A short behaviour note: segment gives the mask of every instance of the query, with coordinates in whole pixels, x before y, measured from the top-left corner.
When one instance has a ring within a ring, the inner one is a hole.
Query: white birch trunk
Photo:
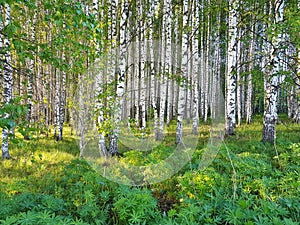
[[[300,88],[299,83],[300,85],[300,81],[298,78],[298,85],[296,85],[296,97],[297,95],[296,104],[295,119],[296,122],[299,123],[300,123],[300,96],[299,98],[300,94]],[[300,71],[298,67],[298,76],[300,73]]]
[[[140,84],[139,63],[135,63],[134,66],[134,74],[135,78],[134,82],[135,98],[134,97],[135,103],[135,122],[136,127],[139,127],[139,122],[140,106],[139,108],[140,102]],[[139,62],[139,60],[140,54],[139,56],[140,48],[140,44],[141,43],[137,42],[135,44],[135,62]],[[137,25],[135,26],[139,27],[140,25],[139,26],[140,21],[137,21]]]
[[[265,103],[264,116],[262,138],[262,142],[267,142],[274,143],[276,140],[276,132],[275,125],[278,118],[277,111],[278,94],[279,82],[279,76],[277,75],[280,70],[281,62],[281,58],[278,54],[281,36],[283,34],[279,34],[274,37],[272,41],[274,43],[271,45],[275,47],[275,50],[272,46],[269,50],[271,52],[270,61],[268,66],[273,68],[265,70]],[[274,23],[276,24],[283,20],[284,1],[275,0],[275,18]]]
[[[200,43],[201,47],[200,48],[200,60],[201,64],[200,69],[200,113],[202,120],[204,120],[205,110],[206,93],[205,86],[206,75],[205,60],[205,51],[206,51],[204,46],[206,46],[205,44],[205,40],[204,36],[205,36],[204,28],[200,36]],[[202,1],[201,4],[201,21],[203,25],[205,23],[204,16],[204,1]]]
[[[298,50],[298,58],[297,75],[298,78],[295,80],[297,80],[296,89],[297,103],[296,108],[296,112],[295,119],[297,123],[300,123],[300,78],[299,80],[300,72],[300,49],[296,49]],[[299,9],[300,7],[300,1],[298,7]]]
[[[293,84],[288,91],[287,89],[288,94],[287,99],[287,106],[288,118],[296,120],[297,108],[296,110],[297,106],[295,106],[299,103],[297,103],[296,88]]]
[[[66,73],[65,71],[61,71],[61,87],[59,101],[60,101],[59,110],[59,115],[58,132],[57,141],[61,141],[63,137],[63,126],[65,118],[65,111],[66,93]],[[62,55],[62,59],[65,60],[65,54],[63,51]]]
[[[222,96],[219,96],[220,92],[219,90],[221,85],[221,76],[220,78],[221,72],[221,57],[220,48],[221,50],[220,43],[220,38],[221,18],[221,12],[219,12],[217,16],[217,26],[214,39],[216,44],[213,46],[215,46],[214,53],[214,65],[213,67],[214,71],[212,75],[213,77],[212,91],[212,95],[211,114],[211,118],[212,120],[217,119],[218,114],[219,115],[218,111],[219,105],[219,100]]]
[[[102,110],[104,106],[103,99],[99,98],[103,91],[103,87],[102,89],[104,83],[103,74],[98,72],[99,71],[94,71],[96,72],[95,83],[96,81],[95,87],[97,114],[98,131],[99,135],[98,138],[99,138],[98,142],[99,154],[106,159],[108,155],[107,152],[105,137],[105,130],[102,126],[104,122],[104,114],[103,110]],[[99,18],[98,13],[99,15],[99,4],[98,0],[93,0],[93,3],[92,12],[95,16],[95,19],[98,20]],[[95,41],[95,49],[96,55],[98,55],[100,50],[100,47],[96,39]]]
[[[179,88],[178,107],[177,122],[176,135],[176,139],[175,143],[178,144],[182,144],[183,126],[183,122],[184,112],[186,101],[185,96],[187,95],[185,94],[186,88],[186,82],[185,78],[187,78],[188,64],[188,33],[186,27],[187,29],[188,23],[188,5],[189,1],[188,0],[184,0],[183,3],[183,24],[182,45],[182,61],[181,65],[182,77],[184,79]]]
[[[29,128],[31,121],[32,123],[33,105],[33,94],[34,92],[33,87],[34,79],[33,74],[34,73],[30,72],[27,82],[26,88],[27,90],[27,107],[26,120],[27,122],[26,127]],[[31,35],[28,35],[29,41],[30,39],[33,43],[35,41],[36,17],[37,12],[34,12],[33,18],[32,21],[28,18],[26,18],[27,20],[25,24],[24,29],[28,28],[27,29],[27,32]],[[28,65],[27,65],[30,69],[33,65],[36,69],[36,59],[34,60],[32,59],[27,61]],[[25,140],[29,140],[29,136],[25,134],[24,138]],[[30,22],[33,22],[32,23],[31,28],[30,26]],[[20,97],[21,96],[24,94],[20,93]],[[36,73],[36,71],[33,72]]]
[[[176,61],[174,61],[173,65],[176,66],[174,70],[174,74],[178,74],[180,73],[181,63],[182,52],[181,35],[180,30],[179,32],[180,22],[179,15],[176,15],[174,31],[175,35],[175,40],[176,46],[174,54],[175,56]],[[174,82],[174,86],[173,104],[173,108],[172,117],[175,118],[176,118],[178,112],[178,108],[179,90],[179,86],[177,82]]]
[[[76,134],[80,136],[79,145],[79,149],[80,153],[79,157],[82,158],[83,156],[84,149],[86,145],[85,138],[85,117],[86,119],[85,105],[83,100],[85,97],[84,89],[83,80],[82,76],[79,75],[78,80],[79,80],[78,85],[78,106],[79,110],[78,111],[78,115],[76,115],[76,119],[74,118],[76,122],[75,126],[78,126],[74,129],[76,129]]]
[[[155,50],[157,46],[154,45],[153,40],[153,25],[155,13],[156,10],[158,5],[158,0],[153,0],[155,1],[151,1],[151,4],[149,14],[149,18],[147,22],[147,26],[149,27],[149,45],[150,51],[149,49],[150,55],[150,92],[151,104],[153,109],[154,123],[154,134],[156,141],[158,138],[158,132],[159,134],[158,127],[159,123],[158,112],[156,94],[156,88],[155,67],[154,60],[155,54]]]
[[[13,98],[13,80],[11,64],[11,54],[9,49],[10,45],[10,41],[2,34],[1,35],[1,42],[0,47],[5,48],[7,48],[4,54],[3,58],[4,62],[2,74],[4,74],[3,77],[4,90],[3,95],[4,102],[5,104],[9,104]],[[9,133],[11,129],[7,128],[3,128],[2,131],[2,158],[7,159],[11,158],[10,157],[8,143]],[[3,21],[0,21],[1,23],[1,30],[10,23],[11,17],[10,12],[11,10],[9,5],[5,3],[4,7],[0,6],[0,10],[4,12],[4,16]],[[6,112],[4,115],[5,119],[9,118],[10,115]]]
[[[254,46],[254,40],[255,36],[254,34],[255,32],[254,27],[256,26],[252,25],[251,28],[251,29],[253,32],[252,37],[250,41],[249,56],[250,63],[249,68],[248,83],[247,87],[247,91],[246,110],[246,123],[249,124],[251,123],[253,110],[252,107],[252,102],[253,88],[252,79],[252,75],[254,68],[254,53],[255,55]]]
[[[120,54],[118,70],[117,83],[116,103],[115,122],[115,127],[112,134],[110,138],[110,142],[109,151],[111,155],[117,155],[118,153],[118,140],[120,129],[120,124],[122,117],[123,99],[125,88],[126,63],[127,62],[126,57],[127,48],[126,37],[126,33],[127,27],[126,27],[128,12],[128,1],[126,0],[122,2],[121,9],[120,33]]]
[[[167,109],[166,122],[167,126],[169,126],[171,121],[172,113],[173,100],[174,90],[174,81],[170,80],[168,80],[167,93]]]
[[[159,126],[158,140],[162,140],[164,137],[165,116],[166,108],[166,101],[168,76],[169,76],[171,65],[171,11],[172,7],[171,4],[171,0],[164,0],[163,13],[163,20],[162,41],[162,47],[161,45],[162,53],[162,65],[161,70],[162,74],[160,87],[161,87],[160,95]]]
[[[226,82],[227,86],[226,97],[227,95],[226,102],[226,126],[225,130],[227,135],[234,135],[234,130],[236,123],[235,119],[236,113],[236,76],[235,72],[236,66],[236,57],[237,51],[236,53],[237,35],[237,0],[229,0],[229,33],[228,54]]]
[[[300,48],[297,48],[296,51],[298,52],[297,65],[298,65],[297,68],[297,72],[296,77],[297,75],[296,81],[296,85],[295,90],[297,98],[296,100],[297,102],[296,106],[295,121],[298,123],[300,123]],[[300,1],[298,1],[298,10],[300,10]]]
[[[110,111],[107,116],[108,117],[112,120],[114,120],[114,116],[112,111],[114,110],[112,105],[110,105],[113,101],[114,103],[115,91],[115,86],[116,74],[118,69],[117,67],[119,62],[117,57],[118,53],[117,43],[118,39],[118,33],[117,22],[119,18],[118,17],[118,10],[119,0],[111,0],[109,5],[108,14],[108,20],[110,24],[109,28],[108,29],[108,37],[110,41],[109,45],[110,51],[110,56],[107,61],[107,88],[109,95],[108,93],[107,100],[107,107],[108,105]],[[108,141],[109,143],[107,149],[109,154],[113,151],[114,151],[115,146],[117,149],[117,143],[116,139],[114,135],[114,129],[113,129],[109,131],[108,137]]]
[[[54,116],[55,122],[54,135],[56,139],[57,141],[58,139],[59,132],[60,120],[60,75],[58,71],[59,70],[55,70],[55,118]]]
[[[186,98],[185,111],[185,117],[187,124],[190,124],[192,114],[191,113],[192,95],[192,75],[191,77],[192,69],[192,64],[191,55],[188,55],[188,62],[187,71],[186,84],[187,88],[186,89],[186,95],[185,100]],[[188,44],[188,52],[191,52],[191,44]],[[191,27],[191,24],[187,25],[190,27]]]
[[[177,31],[177,16],[173,6],[172,12],[170,12],[170,17],[173,22],[171,22],[170,29],[170,38],[169,42],[171,43],[170,52],[171,55],[170,60],[171,65],[170,63],[169,73],[173,76],[176,72],[176,66],[175,66],[177,62],[176,55],[176,51],[177,45],[175,40],[178,40],[176,39]],[[175,90],[176,92],[176,85],[175,80],[171,78],[172,79],[168,79],[167,98],[167,110],[166,121],[168,128],[173,117],[174,107],[175,103],[174,100],[174,95],[176,95]]]
[[[192,53],[193,55],[192,59],[193,65],[192,75],[193,95],[193,112],[192,110],[193,116],[192,133],[196,135],[198,134],[199,118],[199,110],[198,112],[199,100],[198,82],[199,66],[198,68],[199,62],[199,51],[198,34],[197,30],[199,26],[199,4],[197,0],[194,4],[194,15],[192,27],[193,27],[193,31],[192,33],[194,34],[193,39],[193,43],[192,47],[193,47]]]
[[[141,39],[140,40],[140,62],[141,68],[140,66],[141,82],[141,90],[140,88],[141,96],[140,100],[141,108],[141,128],[143,138],[145,136],[146,126],[146,86],[145,82],[146,76],[145,77],[146,71],[146,66],[145,68],[146,62],[146,49],[145,36],[146,28],[144,24],[144,21],[141,21],[140,28]],[[140,1],[140,8],[139,6],[140,15],[141,19],[143,16],[143,4],[141,0]]]
[[[210,54],[210,45],[211,43],[210,38],[211,28],[210,13],[208,13],[207,18],[207,32],[206,36],[205,61],[205,71],[204,88],[205,92],[204,111],[204,120],[205,124],[207,122],[209,109],[210,99],[211,90],[208,88],[211,86],[211,82],[210,81],[211,77]],[[210,0],[208,0],[207,4],[210,5]]]
[[[33,74],[31,73],[30,72],[29,77],[27,83],[27,105],[26,120],[28,124],[26,124],[27,128],[29,127],[31,122],[32,122],[31,118],[32,112],[32,106],[33,90]],[[25,140],[29,140],[29,136],[27,135],[23,137]]]
[[[242,99],[243,95],[242,90],[241,70],[242,56],[242,54],[238,54],[237,59],[237,102],[236,100],[237,110],[238,125],[239,127],[242,123]],[[237,48],[237,52],[241,53],[241,27],[238,31],[238,39]]]

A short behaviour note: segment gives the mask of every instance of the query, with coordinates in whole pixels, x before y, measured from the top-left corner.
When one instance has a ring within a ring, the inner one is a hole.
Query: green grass
[[[0,217],[0,224],[249,224],[298,224],[300,220],[300,182],[299,178],[300,168],[300,125],[292,123],[285,117],[281,115],[281,123],[277,125],[277,142],[275,146],[261,142],[262,118],[258,115],[250,125],[244,124],[236,129],[236,135],[226,139],[211,165],[204,170],[198,170],[198,165],[207,146],[209,134],[209,126],[201,125],[197,147],[190,162],[177,173],[168,179],[156,184],[147,185],[143,187],[128,187],[114,183],[104,178],[84,160],[79,160],[78,139],[71,135],[67,127],[63,142],[56,142],[53,137],[44,137],[11,145],[12,160],[0,160],[0,200],[1,204]],[[134,165],[149,165],[160,161],[168,157],[174,150],[174,132],[175,124],[171,124],[166,133],[165,140],[150,152],[128,151],[125,145],[121,148],[125,155],[114,163],[129,162]],[[237,174],[234,178],[230,158]],[[120,171],[115,171],[115,176],[121,176]]]

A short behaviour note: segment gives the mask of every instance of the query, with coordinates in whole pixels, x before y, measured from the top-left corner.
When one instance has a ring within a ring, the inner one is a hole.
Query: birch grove
[[[142,136],[143,142],[148,135],[159,141],[164,141],[170,134],[170,130],[174,129],[174,144],[181,145],[185,128],[189,134],[199,135],[202,123],[208,124],[217,116],[218,92],[225,94],[225,121],[224,128],[228,136],[233,135],[242,123],[252,123],[254,114],[264,113],[262,140],[273,143],[276,139],[275,125],[279,120],[278,114],[285,113],[295,121],[300,122],[299,89],[299,41],[297,37],[297,26],[293,19],[299,3],[295,1],[251,1],[185,0],[181,1],[161,0],[111,0],[59,2],[52,5],[42,1],[36,1],[34,6],[25,1],[1,3],[1,75],[0,80],[2,97],[1,114],[2,154],[3,158],[9,158],[8,144],[10,137],[14,137],[14,127],[20,127],[20,120],[12,119],[6,108],[18,96],[22,97],[19,104],[26,107],[26,121],[24,138],[28,142],[34,135],[30,133],[31,128],[40,130],[40,135],[54,135],[57,141],[63,140],[66,125],[71,124],[73,129],[77,127],[77,135],[87,138],[87,132],[96,132],[99,152],[103,157],[119,154],[119,147],[122,124],[126,123],[127,131]],[[80,129],[78,124],[88,123],[85,119],[91,119],[92,130]],[[89,95],[84,88],[84,82],[89,83]],[[96,109],[86,108],[89,101]],[[83,139],[80,148],[86,146]],[[78,105],[84,108],[80,111]]]

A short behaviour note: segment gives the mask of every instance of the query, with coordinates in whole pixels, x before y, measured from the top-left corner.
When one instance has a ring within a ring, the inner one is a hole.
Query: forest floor
[[[280,224],[300,224],[300,126],[291,122],[285,118],[281,118],[281,122],[276,126],[277,132],[277,141],[275,145],[261,143],[262,117],[258,115],[250,125],[244,124],[236,128],[236,135],[228,138],[222,143],[217,155],[209,166],[203,170],[199,170],[198,165],[202,155],[207,147],[209,126],[202,124],[197,148],[193,153],[191,160],[175,174],[161,182],[144,186],[128,186],[112,182],[101,175],[89,162],[79,159],[79,151],[78,142],[66,128],[64,140],[57,143],[53,137],[45,137],[12,145],[11,150],[12,160],[0,160],[0,200],[1,204],[0,215],[0,224],[163,224],[248,224]],[[137,151],[124,152],[121,157],[116,158],[116,162],[129,162],[135,165],[145,165],[164,159],[174,150],[173,139],[167,137],[161,146],[155,149],[151,159],[144,160],[144,155]]]

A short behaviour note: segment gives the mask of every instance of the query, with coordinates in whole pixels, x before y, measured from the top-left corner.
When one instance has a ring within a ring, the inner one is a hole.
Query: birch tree
[[[162,140],[164,137],[165,115],[166,110],[167,90],[168,77],[171,72],[171,14],[172,7],[171,2],[171,0],[164,0],[163,11],[163,17],[162,21],[163,25],[162,27],[161,48],[161,65],[160,92],[159,125],[158,134],[157,136],[158,140]]]
[[[176,138],[175,143],[178,144],[182,144],[183,126],[184,113],[186,101],[185,96],[186,98],[185,90],[186,92],[186,82],[188,67],[188,37],[189,11],[189,2],[188,0],[184,0],[183,3],[183,23],[182,44],[182,54],[181,73],[182,81],[179,88],[178,107],[177,121],[176,134]]]
[[[300,47],[299,45],[297,49],[296,47],[297,54],[297,58],[296,63],[297,61],[296,78],[296,94],[298,98],[297,99],[296,111],[295,120],[298,123],[300,123]],[[299,11],[300,9],[300,1],[298,0],[298,5],[297,3],[298,9]]]
[[[95,90],[96,88],[96,97],[97,117],[97,121],[99,136],[98,146],[100,155],[106,158],[107,156],[107,152],[105,136],[105,131],[103,127],[104,119],[104,114],[103,109],[104,105],[102,97],[103,88],[104,84],[104,80],[103,78],[104,74],[99,71],[95,71],[96,75],[95,79],[96,85]],[[98,21],[99,19],[99,1],[97,0],[93,0],[93,4],[92,11],[95,17],[95,20]],[[97,40],[94,40],[95,44],[95,49],[96,55],[98,55],[100,51],[100,47]],[[97,64],[97,60],[96,58],[96,62]]]
[[[204,29],[201,29],[200,38],[200,64],[201,62],[200,67],[200,114],[203,121],[205,117],[205,104],[206,100],[205,79],[206,75],[205,64],[206,60],[205,59],[205,37],[204,39],[205,34]],[[204,1],[201,1],[201,23],[204,24],[205,24],[204,10],[205,6],[204,5]]]
[[[209,10],[207,13],[207,18],[206,37],[206,42],[204,50],[205,62],[204,68],[205,68],[204,72],[203,76],[204,75],[203,79],[204,81],[204,89],[205,93],[204,98],[205,96],[204,105],[204,112],[203,121],[206,123],[208,119],[209,108],[211,96],[211,89],[210,91],[211,82],[210,82],[212,77],[211,70],[212,69],[210,65],[211,65],[210,55],[211,49],[211,39],[210,41],[211,33],[211,14]],[[211,1],[209,0],[207,2],[207,7],[211,7],[210,6]]]
[[[197,31],[197,30],[199,26],[199,5],[198,1],[195,1],[193,7],[194,7],[193,14],[194,17],[192,21],[192,31],[193,35],[192,52],[192,76],[193,96],[193,103],[192,108],[193,118],[192,133],[196,135],[199,132],[197,131],[199,124],[199,113],[198,109],[199,105],[199,93],[198,88],[199,60],[198,62],[199,58],[198,59],[199,53],[199,35]]]
[[[235,119],[236,113],[236,57],[237,53],[236,49],[237,39],[237,6],[238,2],[235,0],[229,0],[229,21],[228,34],[229,38],[228,49],[227,70],[226,81],[226,118],[225,116],[226,122],[226,126],[225,130],[227,135],[234,135],[234,130],[236,123],[236,117]]]
[[[157,140],[159,139],[158,134],[159,134],[158,127],[159,123],[158,112],[158,108],[156,98],[157,97],[156,92],[156,83],[157,79],[155,77],[155,63],[154,65],[155,57],[155,44],[153,40],[153,33],[154,28],[153,23],[154,23],[155,13],[158,9],[158,0],[149,1],[151,2],[149,13],[149,16],[147,22],[147,26],[149,29],[149,48],[150,55],[149,53],[150,61],[150,99],[153,111],[154,127],[154,131],[155,139]]]
[[[242,81],[241,74],[242,54],[239,54],[237,57],[237,71],[236,69],[237,76],[237,80],[236,101],[237,109],[236,107],[237,112],[236,112],[238,120],[237,124],[240,126],[242,122],[242,100],[243,96],[242,89]],[[237,52],[241,52],[242,47],[241,38],[241,33],[242,33],[241,29],[238,29],[238,39],[237,48]]]
[[[283,21],[284,6],[285,2],[284,1],[276,0],[274,4],[274,13],[275,15],[272,33],[273,36],[271,40],[273,44],[270,47],[269,52],[271,53],[269,62],[268,67],[265,72],[265,104],[263,125],[262,140],[263,142],[267,142],[274,143],[276,139],[276,131],[275,127],[278,115],[277,114],[278,89],[279,87],[279,78],[278,73],[280,72],[282,63],[282,59],[279,53],[280,51],[281,40],[282,34],[276,30],[276,25]],[[273,13],[269,16],[272,18]]]
[[[26,119],[28,123],[26,125],[28,129],[32,121],[33,107],[34,87],[33,89],[34,81],[34,74],[36,71],[31,71],[31,67],[32,69],[34,66],[34,70],[35,70],[37,66],[36,65],[37,57],[35,57],[35,59],[28,60],[26,64],[29,69],[30,67],[29,71],[26,88],[27,90],[27,108]],[[24,29],[27,29],[28,35],[28,39],[35,43],[36,39],[35,37],[36,35],[35,28],[36,30],[36,20],[37,12],[34,12],[34,14],[32,20],[32,22],[30,16],[28,15],[28,19],[27,17],[24,25]],[[25,134],[24,138],[25,140],[29,140],[29,136]],[[26,7],[27,14],[29,14],[30,14],[30,12]]]
[[[297,102],[296,106],[295,121],[298,123],[300,123],[300,96],[299,98],[300,94],[300,80],[298,77],[297,79],[296,90]],[[297,76],[299,76],[300,72],[300,62],[298,62],[297,72]],[[298,49],[298,60],[300,60],[300,52]]]
[[[254,41],[255,36],[254,35],[255,31],[254,28],[254,24],[253,26],[252,24],[251,29],[253,33],[250,40],[249,57],[250,62],[249,69],[249,74],[247,78],[248,82],[247,89],[247,93],[246,110],[246,123],[250,124],[252,119],[252,96],[253,91],[252,76],[254,68]]]
[[[125,89],[125,85],[126,65],[127,61],[126,60],[126,54],[127,48],[126,37],[127,33],[126,32],[127,28],[128,12],[128,2],[129,1],[125,0],[121,2],[121,10],[120,33],[120,42],[119,46],[120,50],[120,55],[118,69],[117,79],[116,102],[115,123],[115,127],[112,134],[111,135],[110,139],[109,152],[112,156],[118,154],[118,139],[120,131],[120,128],[119,128],[122,117],[123,103],[123,97]]]
[[[63,138],[63,129],[65,118],[65,111],[66,93],[66,72],[62,70],[60,73],[61,78],[61,84],[59,96],[59,115],[57,119],[58,119],[58,130],[57,141],[61,141]],[[66,53],[62,52],[62,60],[65,61],[65,54]]]
[[[55,115],[54,119],[55,123],[54,131],[54,135],[57,141],[59,140],[59,136],[60,130],[59,132],[60,126],[60,75],[58,71],[55,71],[55,109]]]
[[[296,85],[295,90],[296,88],[295,92],[297,97],[296,105],[295,120],[298,123],[300,123],[300,50],[298,47],[297,52],[298,52],[297,55],[298,57],[297,61],[298,63],[296,71],[297,75],[296,73]],[[300,9],[300,0],[298,4],[298,9]]]
[[[140,64],[141,90],[140,88],[141,94],[140,102],[141,108],[141,129],[143,137],[144,137],[146,128],[146,69],[146,44],[145,40],[146,28],[145,23],[142,19],[140,27],[140,37],[141,35],[140,42]],[[142,0],[140,0],[139,9],[138,8],[141,19],[142,18],[144,17],[143,4]]]
[[[5,49],[4,53],[2,56],[2,60],[3,64],[1,69],[1,73],[3,77],[3,81],[4,89],[3,94],[4,104],[12,104],[13,94],[13,80],[11,64],[10,42],[8,38],[5,34],[1,33],[1,38],[0,47]],[[8,126],[3,128],[2,129],[2,158],[7,159],[11,158],[10,157],[9,148],[8,143],[9,145],[9,135],[10,131],[13,126]],[[10,14],[11,10],[10,6],[7,4],[1,4],[0,6],[0,10],[3,16],[2,15],[3,20],[1,21],[0,22],[0,30],[3,31],[4,27],[8,26],[10,22],[11,18]],[[9,114],[8,112],[5,112],[4,117],[4,119],[8,119],[10,115]]]

